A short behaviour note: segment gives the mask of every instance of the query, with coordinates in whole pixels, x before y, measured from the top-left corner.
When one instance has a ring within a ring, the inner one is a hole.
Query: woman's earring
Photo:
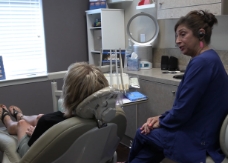
[[[200,42],[200,48],[203,48],[204,46],[203,42],[201,40]]]

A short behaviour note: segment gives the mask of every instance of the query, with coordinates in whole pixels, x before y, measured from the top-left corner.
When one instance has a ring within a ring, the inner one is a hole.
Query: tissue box
[[[132,59],[128,57],[127,60],[127,70],[132,71],[139,71],[139,66],[140,60],[138,59]]]
[[[106,1],[107,0],[90,0],[90,5],[89,10],[97,9],[102,8],[107,8]]]

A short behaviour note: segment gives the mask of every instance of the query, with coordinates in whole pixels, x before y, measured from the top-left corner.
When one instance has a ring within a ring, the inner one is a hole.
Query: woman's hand
[[[141,131],[141,133],[148,134],[151,130],[155,128],[159,128],[160,126],[159,121],[159,117],[161,116],[155,116],[157,117],[152,117],[148,118],[146,123],[144,123],[140,129]]]
[[[150,129],[157,128],[161,127],[160,126],[159,121],[160,114],[159,116],[153,117],[151,117],[147,119],[147,123]]]
[[[26,133],[28,136],[32,136],[32,135],[34,131],[36,126],[34,127],[35,126],[30,126],[30,128],[29,126],[26,132]]]
[[[146,134],[150,133],[150,129],[151,130],[148,125],[147,123],[144,123],[141,128],[140,127],[141,133],[142,133],[146,135]]]

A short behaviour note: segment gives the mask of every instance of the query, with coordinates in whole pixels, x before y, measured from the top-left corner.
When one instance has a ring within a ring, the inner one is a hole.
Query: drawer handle
[[[172,94],[175,95],[176,91],[172,91]]]
[[[163,2],[158,3],[161,5],[162,5],[165,3]]]

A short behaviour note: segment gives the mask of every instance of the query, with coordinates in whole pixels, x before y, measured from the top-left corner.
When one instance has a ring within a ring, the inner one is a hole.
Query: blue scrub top
[[[178,88],[175,101],[172,109],[163,114],[160,118],[160,122],[161,130],[165,144],[164,153],[166,157],[179,162],[188,163],[196,163],[205,162],[206,155],[209,154],[216,163],[221,163],[225,156],[221,151],[219,143],[219,135],[221,126],[224,119],[228,113],[228,76],[218,55],[214,50],[208,50],[191,59],[188,65],[184,76]]]

